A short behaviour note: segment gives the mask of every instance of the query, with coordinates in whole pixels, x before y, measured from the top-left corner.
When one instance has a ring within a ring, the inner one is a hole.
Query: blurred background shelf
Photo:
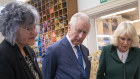
[[[40,15],[40,33],[39,31],[38,36],[35,42],[35,43],[36,44],[31,47],[35,50],[39,65],[41,68],[42,54],[43,56],[45,52],[47,48],[47,47],[51,45],[57,41],[61,40],[67,33],[68,26],[67,28],[68,23],[70,20],[71,16],[77,12],[77,0],[31,0],[26,3],[28,3],[34,6],[38,11]]]

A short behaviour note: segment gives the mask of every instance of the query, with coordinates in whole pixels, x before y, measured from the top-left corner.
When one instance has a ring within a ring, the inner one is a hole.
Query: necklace
[[[121,61],[125,60],[124,59],[123,55],[122,53]]]

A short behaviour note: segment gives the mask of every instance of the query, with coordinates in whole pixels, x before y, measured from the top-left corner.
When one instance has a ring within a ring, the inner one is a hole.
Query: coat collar
[[[111,55],[113,58],[115,60],[119,62],[121,62],[121,61],[118,56],[117,51],[117,47],[112,45],[111,50]]]
[[[27,74],[28,78],[31,79],[35,79],[35,78],[28,66],[22,54],[21,53],[19,48],[17,44],[13,45],[7,41],[6,40],[2,41],[5,43],[12,48],[13,48],[14,52],[15,50],[15,55],[16,55],[18,59],[17,59],[23,67],[23,68]],[[30,56],[31,61],[34,61],[30,53],[26,53]],[[24,50],[28,52],[28,50],[26,46],[25,45]],[[34,66],[35,68],[37,67],[35,66]],[[38,73],[38,68],[37,71]],[[39,75],[40,77],[40,72]],[[33,64],[34,64],[34,63],[33,62]]]
[[[70,58],[76,67],[83,73],[81,70],[80,66],[81,65],[77,63],[79,63],[73,50],[67,38],[65,36],[62,40],[62,44],[64,45],[64,48],[68,49],[67,53]],[[86,65],[86,70],[88,65],[89,67],[89,62],[87,62],[88,60],[87,55],[86,57],[85,51],[81,45],[80,46],[80,47],[82,51],[83,55]]]
[[[70,58],[76,67],[82,72],[79,64],[76,63],[79,63],[73,50],[67,38],[65,36],[62,40],[62,43],[66,49],[68,49],[67,53]]]
[[[126,63],[130,61],[134,58],[135,58],[135,57],[137,54],[136,55],[137,51],[136,53],[134,47],[133,47],[128,50],[130,50],[128,54],[128,59],[127,57]]]
[[[83,46],[84,45],[80,45],[80,48],[83,54],[83,58],[84,58],[86,65],[86,69],[85,67],[86,74],[91,74],[89,73],[90,67],[90,62],[86,53],[86,51]]]
[[[36,59],[35,54],[32,53],[35,51],[31,50],[32,49],[28,46],[25,46],[24,48],[25,52],[26,50],[32,62],[36,62],[34,63],[33,64],[33,65],[40,78],[42,78],[42,77],[38,64]]]
[[[121,62],[122,62],[119,58],[117,52],[117,47],[113,45],[112,44],[111,51],[111,55],[116,61]],[[136,54],[134,51],[134,47],[131,47],[129,50],[128,56],[125,63],[126,63],[133,59]]]

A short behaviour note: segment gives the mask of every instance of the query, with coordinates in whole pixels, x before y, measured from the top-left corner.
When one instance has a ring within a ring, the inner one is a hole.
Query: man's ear
[[[70,32],[71,28],[70,29],[70,24],[68,24],[68,34]]]

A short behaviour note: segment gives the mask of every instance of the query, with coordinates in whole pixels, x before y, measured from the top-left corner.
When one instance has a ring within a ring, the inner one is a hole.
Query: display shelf
[[[33,48],[35,51],[38,57],[41,58],[42,54],[43,55],[47,48],[49,46],[55,42],[61,40],[67,33],[68,28],[67,26],[70,19],[72,15],[76,13],[77,11],[77,0],[30,0],[28,3],[34,6],[38,11],[40,15],[40,33],[39,31],[38,35],[39,33],[38,38],[35,42],[35,46],[34,44]]]

